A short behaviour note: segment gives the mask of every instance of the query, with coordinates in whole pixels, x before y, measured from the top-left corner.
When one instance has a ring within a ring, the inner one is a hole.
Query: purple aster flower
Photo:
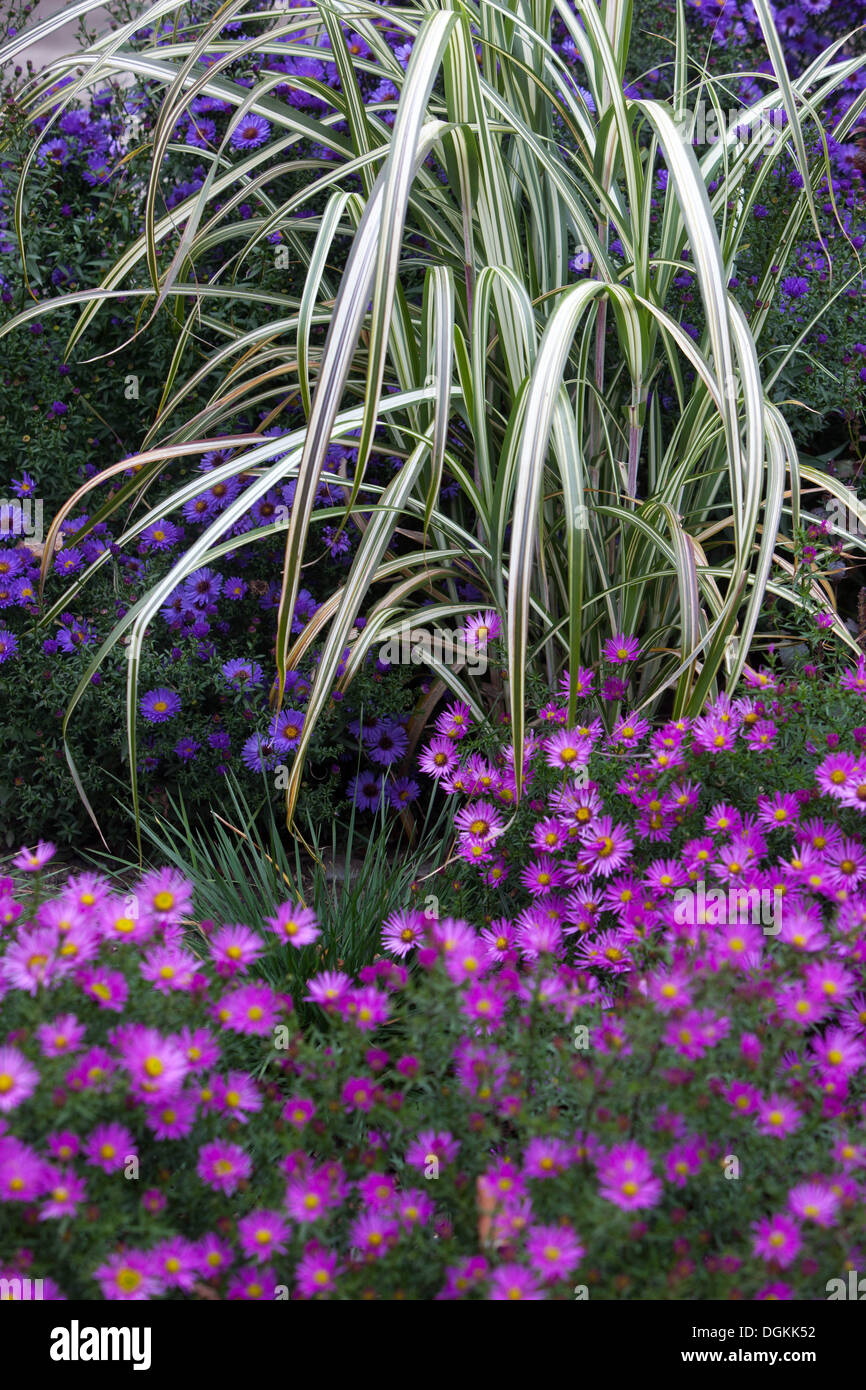
[[[201,748],[201,744],[192,738],[185,737],[180,739],[175,746],[174,751],[181,761],[186,762],[194,760]]]
[[[0,627],[0,664],[15,657],[18,652],[18,643],[17,638],[14,634],[4,627]]]
[[[140,713],[145,720],[150,723],[161,723],[166,722],[177,714],[181,707],[181,699],[174,691],[161,687],[145,693],[140,702]]]
[[[229,684],[241,689],[250,689],[262,683],[262,667],[253,660],[233,659],[223,664],[221,668],[222,675]]]
[[[268,141],[272,132],[269,122],[262,117],[249,112],[234,128],[230,137],[230,141],[233,148],[241,150],[249,150],[257,148]]]

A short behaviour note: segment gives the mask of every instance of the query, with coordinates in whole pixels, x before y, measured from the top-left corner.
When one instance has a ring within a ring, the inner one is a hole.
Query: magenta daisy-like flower
[[[152,1252],[130,1251],[109,1255],[103,1264],[95,1270],[93,1276],[100,1284],[102,1295],[106,1300],[131,1301],[146,1301],[157,1297],[163,1292],[163,1285],[158,1273],[158,1264]]]
[[[449,1131],[439,1131],[427,1130],[419,1133],[406,1152],[405,1161],[409,1166],[423,1170],[435,1164],[436,1170],[453,1162],[460,1148],[460,1141],[454,1139]]]
[[[175,869],[165,868],[146,875],[139,883],[136,890],[136,896],[142,905],[145,912],[154,916],[163,924],[177,924],[191,912],[193,898],[193,884]]]
[[[361,988],[352,990],[347,1001],[347,1013],[360,1031],[372,1031],[387,1021],[390,1012],[387,996],[372,985],[367,985]]]
[[[56,1017],[51,1023],[40,1024],[36,1031],[36,1035],[44,1056],[53,1057],[72,1054],[79,1050],[80,1046],[86,1035],[86,1028],[74,1014],[67,1014]]]
[[[561,729],[543,740],[547,765],[562,771],[576,771],[587,764],[592,748],[592,740],[577,730],[569,730]]]
[[[866,1050],[859,1038],[841,1028],[828,1028],[822,1036],[816,1036],[811,1040],[810,1049],[811,1058],[817,1066],[822,1081],[840,1077],[848,1077],[854,1074],[866,1064]]]
[[[611,664],[622,664],[636,660],[641,650],[636,636],[623,633],[618,633],[606,641],[602,650],[602,654],[605,661]]]
[[[252,1161],[248,1154],[237,1145],[221,1141],[204,1144],[200,1149],[196,1171],[201,1180],[214,1189],[228,1196],[235,1192],[241,1182],[249,1178],[252,1172]]]
[[[483,841],[497,837],[503,831],[504,823],[500,814],[495,808],[485,801],[477,800],[471,802],[457,813],[454,823],[459,833],[464,836],[477,838]]]
[[[758,1106],[757,1127],[761,1133],[783,1139],[800,1127],[802,1117],[801,1113],[791,1101],[778,1094],[774,1094]]]
[[[327,1250],[312,1241],[305,1248],[302,1257],[295,1268],[296,1291],[301,1298],[309,1299],[333,1291],[336,1286],[337,1258],[336,1252]]]
[[[65,1169],[58,1167],[46,1167],[44,1174],[44,1195],[39,1214],[39,1220],[42,1221],[77,1215],[79,1206],[87,1199],[87,1189],[85,1181],[71,1169]]]
[[[308,979],[309,993],[304,997],[307,1001],[315,1003],[326,1009],[341,1010],[344,1006],[351,987],[351,981],[345,973],[338,971],[324,971]]]
[[[501,622],[495,611],[490,608],[474,615],[468,619],[463,630],[463,636],[468,648],[473,651],[483,650],[489,642],[499,637],[501,633]]]
[[[315,912],[299,903],[294,904],[287,902],[279,906],[275,916],[264,919],[269,929],[286,942],[298,948],[313,942],[321,935]]]
[[[211,954],[221,973],[233,974],[243,972],[263,954],[264,948],[261,938],[250,928],[242,924],[223,926],[210,940]]]
[[[544,1301],[547,1295],[537,1283],[537,1276],[535,1272],[515,1263],[505,1263],[493,1270],[490,1275],[487,1301]]]
[[[328,1179],[322,1172],[297,1177],[290,1180],[286,1188],[285,1203],[286,1209],[292,1219],[298,1222],[311,1222],[319,1219],[328,1210],[330,1193]]]
[[[118,1044],[118,1050],[129,1075],[136,1098],[151,1101],[172,1094],[180,1089],[189,1070],[188,1058],[177,1041],[164,1037],[155,1029],[143,1026],[136,1026],[125,1032]]]
[[[462,740],[470,730],[472,723],[470,706],[464,702],[457,701],[448,705],[445,710],[437,719],[435,726],[437,733],[455,742]]]
[[[230,1071],[225,1078],[219,1077],[215,1078],[213,1088],[216,1107],[232,1117],[245,1124],[251,1115],[261,1110],[263,1102],[256,1084],[246,1073],[239,1071]]]
[[[53,843],[40,840],[34,849],[22,848],[12,861],[13,865],[20,870],[26,872],[39,872],[56,852],[56,847]]]
[[[0,1047],[0,1112],[10,1112],[28,1098],[37,1087],[40,1077],[39,1071],[17,1048],[9,1046]]]
[[[140,972],[144,978],[150,981],[158,992],[166,994],[172,991],[186,991],[192,988],[196,978],[199,963],[191,953],[176,945],[157,945],[147,952],[140,966]]]
[[[421,943],[427,926],[427,920],[422,912],[412,909],[398,909],[386,918],[382,930],[382,947],[391,954],[402,959],[415,947]]]
[[[452,739],[440,736],[431,740],[422,752],[418,765],[422,771],[438,780],[452,772],[458,763],[458,755]]]
[[[160,1279],[167,1288],[178,1288],[187,1293],[191,1292],[199,1274],[200,1261],[198,1249],[193,1243],[180,1236],[174,1236],[161,1242],[150,1252],[158,1269]]]
[[[260,1209],[240,1219],[237,1226],[239,1241],[244,1257],[261,1261],[268,1258],[274,1253],[285,1254],[290,1231],[289,1225],[280,1211]]]
[[[316,1113],[316,1105],[309,1099],[304,1097],[296,1096],[287,1101],[283,1110],[283,1117],[291,1124],[299,1129],[304,1128]]]
[[[101,1008],[114,1012],[122,1012],[130,989],[124,975],[119,971],[109,971],[103,967],[87,968],[76,977],[84,992],[96,1001]]]
[[[527,1233],[525,1247],[531,1266],[544,1281],[552,1282],[567,1278],[578,1265],[584,1253],[584,1249],[574,1229],[567,1223],[559,1225],[540,1225],[530,1227]]]
[[[611,817],[603,816],[596,819],[589,830],[581,833],[581,857],[591,874],[600,874],[606,877],[621,869],[628,860],[633,842],[623,827],[614,825]]]
[[[263,1036],[271,1034],[281,1010],[281,1002],[271,987],[263,983],[253,983],[239,987],[222,997],[214,1007],[214,1014],[222,1026],[238,1034]]]
[[[86,1162],[101,1168],[105,1173],[112,1173],[122,1170],[130,1159],[137,1156],[136,1142],[131,1132],[122,1125],[112,1123],[98,1126],[93,1130],[86,1142],[83,1153]]]
[[[811,1221],[822,1227],[830,1227],[835,1225],[839,1204],[839,1197],[827,1184],[817,1181],[808,1181],[791,1188],[788,1195],[788,1207],[797,1219]]]
[[[656,1205],[662,1197],[662,1182],[653,1175],[649,1154],[635,1143],[628,1143],[614,1148],[598,1158],[598,1169],[601,1196],[624,1210],[632,1210]]]
[[[521,872],[520,878],[522,884],[533,898],[541,898],[549,896],[554,890],[562,885],[563,877],[561,868],[549,855],[541,854],[533,863],[526,866]]]
[[[823,792],[837,798],[856,781],[858,770],[858,759],[849,753],[830,753],[815,768],[815,779]]]
[[[181,1139],[191,1132],[196,1119],[197,1105],[195,1098],[189,1092],[173,1093],[160,1102],[148,1105],[146,1117],[147,1127],[160,1139]]]
[[[753,1246],[754,1253],[765,1260],[774,1262],[783,1268],[792,1263],[802,1246],[802,1238],[795,1222],[789,1217],[783,1214],[779,1214],[751,1224],[755,1234]]]

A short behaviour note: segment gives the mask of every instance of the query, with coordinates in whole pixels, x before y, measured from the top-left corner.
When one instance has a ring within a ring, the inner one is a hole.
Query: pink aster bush
[[[43,1278],[50,1297],[76,1299],[611,1299],[825,1299],[827,1282],[862,1264],[866,1208],[866,851],[863,844],[862,692],[853,687],[829,745],[805,685],[793,690],[766,674],[757,694],[714,701],[699,718],[648,728],[627,711],[609,722],[587,707],[569,728],[564,702],[548,701],[523,753],[527,795],[515,804],[515,751],[460,725],[447,737],[448,772],[426,754],[437,793],[454,796],[456,884],[443,873],[382,923],[381,953],[352,979],[324,949],[316,914],[302,902],[275,903],[260,931],[236,922],[191,927],[195,887],[170,870],[147,875],[125,898],[96,874],[78,875],[46,897],[41,865],[0,882],[0,1246],[4,1277]],[[769,748],[747,738],[761,719],[776,731]],[[585,762],[560,757],[574,745]]]

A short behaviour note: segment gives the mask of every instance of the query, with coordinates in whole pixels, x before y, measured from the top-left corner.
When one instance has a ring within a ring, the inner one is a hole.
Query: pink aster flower
[[[526,1146],[523,1157],[523,1169],[528,1177],[541,1178],[557,1177],[567,1170],[571,1162],[571,1147],[556,1138],[534,1137]]]
[[[213,1189],[229,1196],[237,1190],[241,1182],[249,1178],[252,1173],[252,1161],[247,1153],[237,1145],[221,1141],[204,1144],[200,1149],[196,1171],[201,1180]]]
[[[274,1270],[268,1266],[251,1266],[240,1270],[230,1283],[226,1293],[226,1299],[234,1301],[257,1301],[271,1304],[276,1297],[278,1285]]]
[[[602,654],[605,661],[612,664],[620,664],[636,660],[641,650],[636,636],[618,633],[605,642],[602,650]]]
[[[129,1301],[146,1301],[157,1297],[163,1292],[163,1285],[158,1273],[158,1265],[152,1253],[132,1250],[109,1255],[103,1264],[94,1271],[93,1277],[99,1281],[103,1297],[108,1300]]]
[[[213,1233],[208,1233],[197,1242],[195,1250],[199,1271],[205,1279],[212,1279],[218,1277],[220,1273],[231,1265],[233,1258],[233,1251],[229,1243]]]
[[[168,1288],[178,1288],[187,1293],[191,1292],[198,1278],[200,1261],[198,1249],[193,1243],[176,1235],[159,1243],[150,1252],[162,1283]]]
[[[0,1201],[17,1201],[27,1203],[34,1201],[45,1193],[50,1173],[49,1165],[31,1148],[12,1136],[0,1135]]]
[[[350,1112],[355,1110],[365,1113],[369,1112],[379,1096],[379,1089],[373,1079],[361,1076],[350,1076],[342,1088],[341,1097],[344,1104]]]
[[[816,1036],[812,1038],[810,1045],[811,1058],[817,1066],[822,1082],[832,1078],[852,1076],[866,1064],[866,1049],[860,1039],[841,1028],[827,1028],[823,1036]]]
[[[16,1047],[4,1046],[0,1048],[0,1112],[9,1113],[27,1099],[37,1087],[40,1077],[39,1071]]]
[[[315,912],[299,903],[295,904],[287,902],[280,905],[277,909],[276,915],[265,919],[269,929],[284,941],[298,948],[313,942],[321,935]]]
[[[137,1146],[133,1134],[122,1125],[111,1123],[97,1126],[88,1137],[83,1150],[84,1160],[94,1166],[101,1167],[105,1173],[112,1173],[122,1170],[130,1158],[137,1157]]]
[[[155,917],[164,924],[178,924],[191,912],[193,900],[193,884],[184,878],[177,870],[166,868],[145,875],[137,886],[136,894],[145,913]]]
[[[385,920],[382,931],[382,947],[391,954],[401,959],[422,942],[427,925],[427,919],[421,911],[413,909],[398,909],[390,914]]]
[[[150,1104],[147,1109],[145,1123],[158,1139],[177,1139],[185,1137],[192,1131],[196,1119],[198,1106],[193,1095],[185,1091],[169,1096],[156,1103]]]
[[[58,1167],[47,1167],[44,1174],[45,1194],[39,1213],[39,1220],[42,1221],[77,1215],[79,1206],[87,1199],[87,1189],[85,1181],[71,1169],[65,1169]]]
[[[783,1268],[791,1264],[802,1246],[802,1238],[795,1222],[783,1214],[779,1214],[752,1224],[752,1229],[756,1232],[753,1247],[754,1254],[768,1261],[773,1261]]]
[[[764,1134],[782,1138],[795,1131],[800,1125],[802,1117],[801,1113],[791,1101],[778,1094],[774,1094],[758,1106],[757,1126],[760,1132]]]
[[[299,1129],[304,1128],[316,1113],[316,1105],[309,1099],[304,1097],[296,1096],[286,1102],[283,1111],[283,1117],[291,1124]]]
[[[830,1227],[835,1225],[839,1202],[838,1196],[826,1183],[816,1181],[797,1184],[790,1190],[788,1196],[788,1207],[797,1219],[811,1221],[822,1227]]]
[[[289,1224],[279,1211],[260,1209],[240,1219],[237,1224],[238,1235],[242,1253],[245,1258],[250,1258],[260,1261],[268,1258],[274,1253],[285,1254],[290,1230]]]
[[[220,1050],[213,1036],[207,1028],[193,1029],[185,1026],[177,1035],[173,1035],[186,1056],[190,1071],[194,1072],[211,1067],[219,1060]]]
[[[117,1046],[125,1068],[129,1074],[135,1098],[150,1102],[174,1093],[180,1089],[189,1070],[188,1060],[178,1042],[162,1036],[157,1030],[142,1026],[135,1026],[124,1033]]]
[[[178,945],[157,945],[146,952],[140,970],[143,977],[151,982],[156,990],[165,994],[175,991],[187,991],[193,988],[198,970],[198,962],[192,954]]]
[[[223,1027],[241,1035],[265,1036],[271,1034],[281,1011],[281,1001],[268,984],[251,983],[240,987],[225,995],[214,1005],[213,1013]]]
[[[562,729],[544,739],[543,744],[546,755],[546,762],[548,766],[565,772],[576,771],[587,764],[592,751],[592,740],[575,730]]]
[[[25,872],[39,872],[44,866],[56,854],[56,847],[53,843],[40,840],[33,851],[24,846],[12,860],[13,866]]]
[[[489,641],[497,639],[501,632],[501,622],[495,611],[490,608],[474,615],[468,619],[463,630],[463,634],[467,647],[471,650],[483,650]]]
[[[400,1234],[399,1224],[391,1214],[384,1211],[368,1211],[359,1215],[351,1224],[348,1237],[351,1249],[356,1255],[369,1260],[381,1259],[398,1241]]]
[[[330,1186],[326,1175],[321,1172],[294,1177],[290,1180],[286,1188],[285,1203],[286,1209],[294,1221],[301,1222],[312,1222],[323,1216],[330,1206]]]
[[[610,816],[600,816],[594,822],[591,829],[581,832],[581,857],[587,865],[589,872],[607,877],[622,868],[627,861],[633,844],[624,827],[614,824]]]
[[[430,741],[422,752],[418,765],[422,771],[438,780],[453,772],[459,761],[457,752],[451,739],[439,736]]]
[[[539,1286],[534,1272],[516,1263],[506,1263],[493,1270],[490,1276],[489,1289],[487,1301],[543,1301],[547,1296]]]
[[[359,1030],[363,1032],[375,1030],[387,1021],[390,1013],[387,996],[372,985],[366,985],[350,992],[347,1002],[347,1014]]]
[[[442,1167],[452,1163],[460,1147],[460,1141],[454,1139],[450,1132],[428,1130],[420,1133],[406,1151],[405,1162],[409,1165],[423,1170],[432,1164]]]
[[[232,1117],[246,1124],[250,1115],[259,1111],[262,1107],[263,1102],[256,1084],[246,1073],[239,1071],[230,1071],[225,1078],[215,1077],[213,1088],[216,1107]]]
[[[211,954],[220,973],[232,974],[243,972],[263,954],[264,947],[260,936],[250,928],[242,924],[223,926],[210,940]]]
[[[305,1247],[302,1257],[295,1268],[296,1289],[299,1297],[307,1299],[333,1291],[336,1286],[337,1254],[322,1247],[314,1241]]]
[[[318,1004],[325,1009],[341,1010],[345,1004],[346,999],[351,988],[351,981],[347,975],[338,971],[324,971],[308,979],[309,992],[304,999]]]
[[[577,1234],[568,1223],[557,1225],[539,1225],[530,1227],[527,1233],[525,1247],[531,1266],[545,1282],[554,1282],[568,1277],[578,1265],[585,1252]]]
[[[35,1032],[44,1056],[51,1057],[70,1055],[78,1051],[82,1042],[86,1036],[86,1028],[73,1013],[56,1017],[51,1023],[40,1024]]]

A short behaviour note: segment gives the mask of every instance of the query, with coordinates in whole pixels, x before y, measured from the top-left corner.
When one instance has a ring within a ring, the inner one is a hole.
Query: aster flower
[[[751,1224],[755,1234],[753,1249],[755,1254],[768,1261],[773,1261],[783,1268],[792,1263],[803,1243],[796,1222],[783,1214],[778,1214],[774,1216]]]
[[[268,1258],[273,1254],[285,1254],[290,1227],[280,1211],[260,1209],[240,1219],[237,1224],[238,1236],[242,1253],[245,1258],[252,1258],[260,1261]]]
[[[40,840],[35,848],[31,850],[23,846],[19,853],[13,858],[12,862],[15,867],[25,872],[39,872],[44,866],[56,853],[56,847],[53,843]]]
[[[831,1227],[835,1225],[839,1206],[839,1199],[829,1186],[821,1181],[799,1183],[790,1190],[788,1196],[788,1207],[796,1218],[803,1221],[811,1221],[822,1227]]]
[[[469,618],[461,632],[468,648],[474,651],[483,650],[489,642],[498,638],[501,632],[501,623],[498,616],[494,610],[488,609]]]
[[[275,916],[264,918],[268,928],[284,941],[299,948],[316,940],[321,935],[315,912],[299,903],[293,905],[287,901],[279,906]]]
[[[109,1255],[103,1264],[93,1272],[93,1277],[99,1282],[103,1298],[115,1301],[145,1301],[158,1297],[163,1290],[163,1285],[157,1272],[158,1267],[152,1252],[125,1251],[120,1253]]]
[[[111,1123],[97,1126],[87,1138],[83,1152],[84,1160],[110,1174],[122,1170],[131,1158],[138,1156],[136,1142],[131,1132],[122,1125]]]
[[[296,1290],[299,1297],[309,1299],[332,1291],[336,1288],[337,1254],[312,1242],[305,1247],[304,1252],[295,1269]]]
[[[176,715],[181,707],[180,697],[174,692],[162,686],[146,693],[141,699],[139,707],[142,716],[148,723],[164,723]]]
[[[262,117],[253,113],[249,113],[234,126],[230,135],[230,142],[233,148],[241,150],[249,150],[257,148],[269,140],[271,133],[270,123]]]
[[[225,1195],[230,1195],[236,1191],[241,1182],[249,1178],[252,1172],[252,1162],[248,1154],[237,1145],[220,1141],[204,1144],[200,1149],[196,1171],[203,1182]]]
[[[603,646],[602,653],[604,660],[612,664],[620,664],[636,660],[641,650],[636,636],[618,633],[613,637],[607,640]]]
[[[210,940],[211,954],[221,972],[232,974],[245,970],[263,954],[264,946],[258,934],[242,924],[223,926]]]
[[[32,1094],[39,1082],[40,1073],[17,1048],[3,1045],[0,1049],[0,1112],[9,1112],[16,1108]]]
[[[757,1119],[758,1128],[761,1133],[783,1139],[800,1127],[802,1116],[797,1107],[788,1099],[775,1093],[759,1105]]]

